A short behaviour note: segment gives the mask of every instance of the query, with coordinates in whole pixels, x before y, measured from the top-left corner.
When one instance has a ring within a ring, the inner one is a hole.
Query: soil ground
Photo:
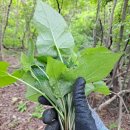
[[[20,83],[16,83],[5,88],[0,89],[0,130],[44,130],[45,125],[44,125],[40,119],[34,118],[32,116],[33,111],[37,104],[35,103],[30,102],[25,99],[25,92],[26,90],[24,85]],[[118,106],[111,105],[106,108],[100,113],[99,113],[102,119],[106,125],[110,130],[117,130],[118,122]],[[19,66],[19,55],[11,55],[9,54],[4,56],[4,60],[10,62],[12,68],[13,67]],[[122,130],[130,130],[130,124],[129,115],[124,113],[123,112],[122,126]],[[27,102],[27,108],[25,112],[22,112],[18,111],[18,105],[20,101]],[[11,67],[10,69],[12,69]]]

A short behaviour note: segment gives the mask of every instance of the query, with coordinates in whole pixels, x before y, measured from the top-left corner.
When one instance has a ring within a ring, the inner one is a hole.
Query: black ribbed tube
[[[95,121],[92,116],[91,111],[89,108],[88,104],[86,100],[85,91],[84,92],[86,82],[81,76],[79,79],[78,77],[74,84],[73,98],[73,102],[75,107],[75,130],[97,130],[97,128],[95,122]]]

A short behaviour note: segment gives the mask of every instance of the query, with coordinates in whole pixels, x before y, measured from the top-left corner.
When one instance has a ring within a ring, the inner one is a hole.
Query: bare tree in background
[[[118,42],[116,50],[119,51],[120,51],[120,48],[123,37],[124,31],[124,21],[125,23],[127,9],[129,0],[124,0],[123,8],[122,11],[121,24],[119,36],[119,42]]]
[[[119,41],[117,45],[117,51],[120,51],[120,48],[123,37],[124,29],[124,22],[126,18],[126,14],[129,0],[124,0],[124,2],[122,10],[121,24],[119,36]],[[119,117],[118,126],[118,130],[122,129],[121,128],[122,122],[122,112],[123,106],[122,108],[123,103],[121,99],[120,98],[119,111]],[[126,78],[125,76],[123,85],[120,85],[119,88],[121,92],[124,88],[124,86]],[[130,57],[129,59],[129,63],[127,69],[127,73],[130,67]],[[129,43],[129,40],[128,41]]]
[[[5,6],[6,8],[5,2],[6,1],[2,0],[0,2],[0,15],[1,13],[0,18],[0,62],[3,58],[2,50],[3,36],[3,32],[4,26],[6,22],[5,23],[6,19],[4,16],[6,15],[6,10]]]
[[[109,48],[111,47],[112,43],[112,31],[113,25],[112,27],[113,23],[114,13],[117,3],[117,0],[114,0],[113,6],[110,18],[109,25],[108,33],[107,44],[106,46]]]
[[[23,33],[23,35],[21,41],[22,47],[20,48],[24,49],[25,47],[24,43],[26,39],[30,39],[30,24],[34,13],[36,4],[36,0],[34,0],[33,3],[33,8],[30,14],[30,16],[25,18],[26,24],[25,25],[25,29]],[[25,4],[27,3],[22,3]]]
[[[3,42],[4,37],[7,26],[8,26],[8,22],[10,10],[12,4],[12,0],[10,0],[7,11],[5,23],[3,30],[2,41]]]
[[[95,26],[93,31],[93,35],[94,45],[92,46],[96,47],[97,41],[97,27],[99,19],[100,12],[100,8],[101,0],[98,0],[97,3],[97,8],[96,19]]]
[[[4,5],[5,7],[4,2],[6,1],[2,0],[0,4],[1,4],[1,9],[0,7],[1,10],[0,11],[2,15],[0,26],[0,59],[1,61],[3,57],[2,54],[2,47],[6,47],[3,45],[4,36],[5,36],[6,29],[8,25],[8,21],[10,10],[12,4],[12,0],[10,0],[9,4],[8,5],[7,11],[5,11],[5,9]],[[4,16],[5,14],[5,18]]]

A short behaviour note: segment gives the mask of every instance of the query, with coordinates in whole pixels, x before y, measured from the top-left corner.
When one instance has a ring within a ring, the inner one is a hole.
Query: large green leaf
[[[38,31],[39,35],[37,39],[36,45],[37,45],[38,54],[42,55],[46,55],[53,56],[53,57],[60,56],[60,54],[63,50],[64,54],[66,51],[67,53],[71,51],[72,51],[74,45],[74,41],[72,36],[70,32],[69,33],[67,25],[66,23],[62,16],[58,13],[52,8],[48,5],[47,4],[42,2],[41,0],[37,0],[36,10],[35,11],[33,19],[34,19],[34,22]]]
[[[98,47],[100,48],[89,48],[82,51],[80,56],[78,58],[78,66],[74,69],[68,69],[68,71],[64,74],[66,79],[69,80],[73,80],[77,78],[78,77],[84,77],[88,83],[99,81],[106,77],[110,72],[121,55],[122,54],[113,53],[107,49],[102,47]]]
[[[11,77],[10,76],[8,72],[9,63],[5,62],[0,62],[0,88],[3,87],[5,87],[17,81],[17,80]],[[12,75],[18,78],[22,77],[23,73],[23,71],[21,70],[17,70],[13,72]]]

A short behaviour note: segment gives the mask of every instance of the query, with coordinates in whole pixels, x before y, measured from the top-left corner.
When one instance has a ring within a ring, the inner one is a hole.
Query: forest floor
[[[32,112],[33,114],[35,107],[38,105],[35,103],[33,103],[25,99],[25,92],[26,90],[24,85],[20,83],[16,83],[5,88],[0,89],[0,130],[43,130],[45,126],[40,119],[39,119],[32,117]],[[114,103],[110,105],[107,108],[103,109],[103,111],[99,113],[100,115],[100,116],[106,125],[110,130],[117,130],[118,124],[119,112],[119,108],[117,104],[115,107]],[[13,55],[9,53],[5,55],[4,56],[4,60],[9,62],[11,64],[11,68],[10,69],[14,68],[17,66],[19,66],[19,54],[15,54]],[[130,130],[130,124],[129,115],[125,113],[123,113],[122,125],[122,129],[120,130]],[[18,109],[19,104],[21,101],[25,103],[26,102],[27,107],[25,111],[24,112],[20,112]],[[130,107],[130,104],[129,105]]]

